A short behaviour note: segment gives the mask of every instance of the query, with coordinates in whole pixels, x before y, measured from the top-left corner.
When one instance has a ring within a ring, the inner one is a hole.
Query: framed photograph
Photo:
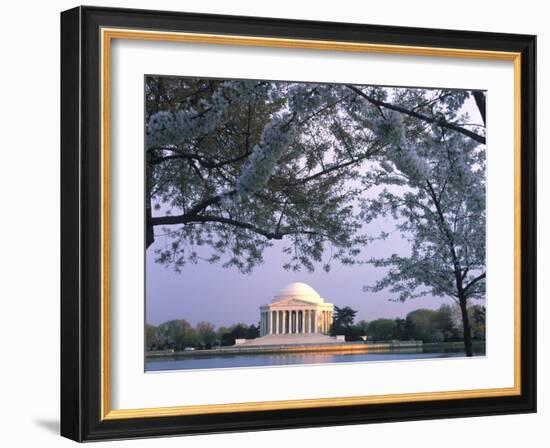
[[[61,342],[61,434],[76,441],[536,412],[535,36],[88,7],[79,7],[61,13],[61,235],[62,239]]]

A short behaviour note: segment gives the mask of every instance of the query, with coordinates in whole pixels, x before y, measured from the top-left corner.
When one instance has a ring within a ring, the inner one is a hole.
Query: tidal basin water
[[[461,357],[465,356],[462,351],[448,351],[430,352],[426,350],[422,353],[405,353],[401,352],[379,353],[303,353],[232,355],[225,355],[207,356],[203,355],[178,358],[179,357],[170,357],[146,361],[145,371],[150,371],[227,368],[258,367],[292,365],[322,364],[356,362],[389,361]],[[473,356],[485,356],[485,350],[478,350]]]

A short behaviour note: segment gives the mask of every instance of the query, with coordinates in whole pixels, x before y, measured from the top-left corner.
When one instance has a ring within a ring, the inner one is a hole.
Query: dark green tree
[[[462,339],[462,336],[457,325],[453,310],[450,306],[444,304],[438,310],[422,309],[418,309],[409,313],[406,318],[407,327],[411,338],[417,340],[421,340],[425,342],[432,342],[455,341]]]
[[[226,332],[221,335],[221,345],[226,346],[234,345],[236,339],[253,339],[259,337],[260,333],[259,330],[259,326],[253,325],[247,325],[243,323],[239,323],[229,328]]]
[[[333,325],[340,327],[349,327],[353,325],[354,321],[357,311],[348,306],[342,307],[334,306],[334,314]]]
[[[202,321],[197,324],[195,328],[198,338],[200,347],[208,349],[215,345],[218,345],[219,343],[218,335],[213,324],[206,322]]]
[[[376,341],[385,341],[393,339],[396,323],[394,319],[379,318],[370,322],[368,328],[368,336],[369,340]]]
[[[346,336],[346,340],[355,340],[358,338],[357,331],[353,331],[353,325],[354,321],[357,311],[347,306],[342,308],[335,306],[334,309],[334,313],[333,322],[330,329],[330,335],[342,335]]]
[[[171,320],[163,323],[157,327],[160,344],[160,348],[164,349],[168,348],[172,348],[176,350],[182,350],[188,347],[196,347],[199,341],[197,333],[193,327],[184,319],[179,319],[177,320]]]
[[[394,326],[393,335],[392,339],[397,340],[404,341],[410,339],[410,330],[406,319],[396,318],[394,322]]]

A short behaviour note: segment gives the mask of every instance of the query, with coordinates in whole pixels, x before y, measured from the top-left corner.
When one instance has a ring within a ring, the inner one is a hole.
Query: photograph
[[[486,90],[326,83],[282,80],[204,78],[148,74],[144,76],[145,170],[144,215],[145,229],[145,372],[203,369],[258,368],[328,364],[441,360],[486,356],[486,148]]]

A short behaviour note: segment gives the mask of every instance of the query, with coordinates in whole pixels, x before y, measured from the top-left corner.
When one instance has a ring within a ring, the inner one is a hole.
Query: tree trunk
[[[151,191],[150,178],[147,174],[146,180],[147,186],[147,190],[145,202],[146,215],[145,219],[146,243],[146,249],[153,244],[154,240],[154,227],[152,221],[152,213],[151,198],[149,192]],[[147,173],[150,168],[151,158],[151,154],[147,151],[146,158],[146,167]]]
[[[465,352],[466,356],[469,357],[473,356],[471,330],[468,313],[467,306],[467,301],[466,297],[462,296],[459,299],[460,307],[462,316],[463,330],[463,336]]]
[[[484,125],[486,124],[486,101],[484,92],[480,91],[474,91],[473,94],[475,101],[483,121]]]
[[[146,250],[154,241],[154,228],[152,224],[152,215],[151,204],[150,199],[146,199],[146,204]]]

